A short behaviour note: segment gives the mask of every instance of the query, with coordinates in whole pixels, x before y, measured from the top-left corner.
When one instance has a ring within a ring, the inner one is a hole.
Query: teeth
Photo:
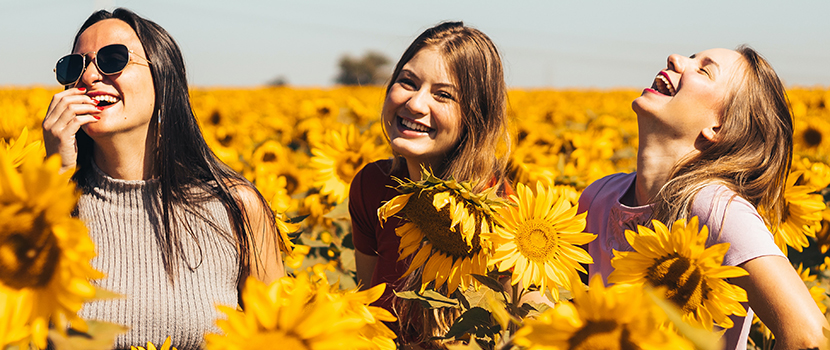
[[[657,88],[660,92],[670,96],[674,96],[676,92],[675,89],[671,83],[666,77],[659,73],[655,79],[655,84]]]
[[[406,119],[402,118],[401,117],[401,121],[403,125],[410,129],[417,131],[423,132],[427,132],[431,129],[429,128],[424,126],[410,121]]]
[[[93,97],[90,98],[99,102],[103,102],[114,103],[118,101],[119,100],[115,97],[110,95],[97,95]]]

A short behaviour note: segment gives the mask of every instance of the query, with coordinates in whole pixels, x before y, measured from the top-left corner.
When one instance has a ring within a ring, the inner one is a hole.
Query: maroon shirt
[[[408,179],[408,172],[405,166],[388,176],[393,161],[388,159],[374,162],[367,165],[356,174],[351,184],[349,199],[349,210],[351,215],[353,240],[356,250],[364,254],[378,257],[369,287],[384,283],[388,283],[384,293],[373,305],[380,306],[392,312],[392,291],[395,284],[408,267],[410,258],[398,261],[399,256],[398,251],[401,239],[396,235],[395,230],[400,224],[400,219],[395,217],[389,218],[381,228],[377,213],[378,209],[382,204],[400,194],[395,188],[399,185],[391,176],[397,177],[402,180]]]

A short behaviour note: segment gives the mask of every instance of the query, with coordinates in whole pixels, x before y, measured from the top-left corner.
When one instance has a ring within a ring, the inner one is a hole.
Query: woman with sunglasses
[[[732,316],[733,327],[725,331],[726,349],[745,349],[754,311],[775,336],[777,349],[807,349],[827,345],[821,330],[828,325],[807,289],[789,262],[776,245],[768,228],[780,225],[785,214],[784,190],[792,156],[793,138],[792,119],[783,85],[768,62],[751,48],[741,46],[738,50],[712,49],[687,57],[672,55],[668,57],[667,67],[659,72],[651,85],[631,104],[640,126],[636,173],[610,175],[589,185],[579,199],[579,212],[587,211],[587,231],[599,236],[587,246],[595,262],[588,268],[591,275],[598,273],[606,280],[613,270],[610,262],[614,251],[632,251],[624,235],[626,229],[635,230],[638,225],[649,226],[652,218],[671,226],[677,219],[697,217],[709,230],[708,246],[718,243],[730,243],[729,249],[723,257],[723,264],[744,268],[749,274],[728,280],[747,291],[746,317]],[[685,268],[677,263],[670,268]]]
[[[77,209],[78,216],[87,224],[98,253],[92,264],[108,276],[95,282],[99,287],[121,294],[125,298],[89,303],[79,312],[83,318],[103,320],[128,326],[130,330],[116,340],[116,349],[152,342],[159,345],[169,335],[178,349],[199,348],[206,332],[215,330],[216,304],[236,306],[241,286],[249,275],[269,283],[285,274],[279,252],[281,246],[273,215],[266,202],[252,184],[217,159],[205,142],[191,109],[182,54],[172,37],[160,26],[125,9],[98,11],[89,17],[75,37],[72,54],[59,59],[55,69],[58,81],[67,88],[53,97],[42,125],[47,154],[60,154],[64,171],[75,171],[73,178],[82,192]]]

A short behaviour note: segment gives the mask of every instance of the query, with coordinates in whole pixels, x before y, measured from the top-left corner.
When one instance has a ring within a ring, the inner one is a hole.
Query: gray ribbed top
[[[238,254],[235,243],[230,242],[203,220],[191,214],[182,215],[190,222],[201,247],[201,253],[193,238],[183,230],[179,230],[192,271],[179,260],[175,282],[171,284],[164,269],[160,249],[155,237],[157,216],[152,214],[152,196],[159,194],[158,180],[128,181],[113,179],[93,165],[94,171],[90,182],[92,190],[82,195],[78,204],[78,213],[89,229],[90,235],[96,246],[97,257],[92,260],[92,265],[107,275],[104,279],[92,281],[99,287],[124,295],[123,299],[99,301],[86,304],[79,313],[81,318],[102,320],[129,326],[130,330],[116,340],[115,347],[146,346],[147,340],[159,346],[167,336],[171,336],[173,345],[181,350],[202,347],[205,332],[219,332],[214,324],[217,317],[216,304],[235,306],[237,301]],[[213,219],[221,227],[231,232],[227,211],[218,200],[212,199],[203,203],[198,211]]]

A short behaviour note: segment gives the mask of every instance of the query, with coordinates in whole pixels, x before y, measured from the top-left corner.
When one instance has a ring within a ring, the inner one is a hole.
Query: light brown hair
[[[746,45],[735,50],[743,56],[743,71],[732,78],[734,90],[725,98],[720,121],[722,125],[714,142],[694,157],[678,162],[672,171],[669,180],[660,190],[654,204],[654,218],[668,224],[680,218],[687,218],[690,214],[692,201],[699,190],[711,183],[723,184],[759,209],[767,225],[774,229],[780,225],[785,209],[783,196],[792,158],[793,148],[793,123],[785,90],[778,76],[768,62],[754,50]]]
[[[504,183],[510,140],[507,128],[506,103],[506,88],[501,60],[497,49],[490,39],[479,30],[465,26],[462,22],[444,22],[426,30],[411,43],[397,63],[386,91],[388,95],[403,68],[417,53],[426,48],[435,48],[446,61],[451,78],[459,90],[458,103],[460,108],[462,129],[457,147],[446,155],[440,169],[433,169],[443,180],[451,177],[459,181],[476,181],[476,191],[494,184],[500,185]],[[403,158],[396,154],[392,169],[396,170],[404,164]]]

